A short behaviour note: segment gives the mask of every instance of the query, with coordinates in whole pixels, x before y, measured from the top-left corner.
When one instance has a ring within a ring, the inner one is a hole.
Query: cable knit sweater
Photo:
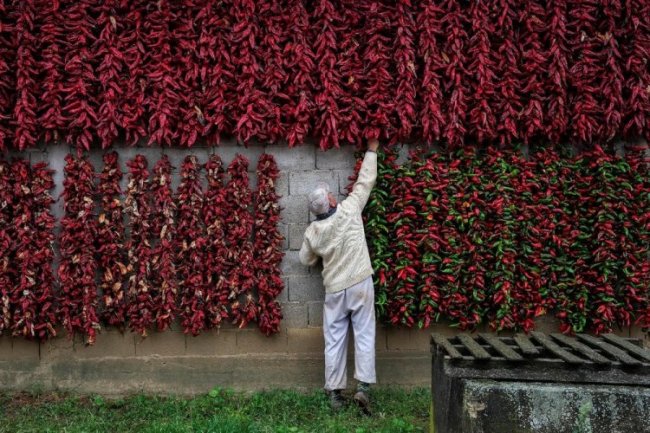
[[[339,204],[335,213],[325,219],[312,222],[306,229],[302,246],[299,254],[300,260],[304,265],[312,266],[317,263],[319,257],[323,258],[323,268],[322,275],[326,293],[334,293],[348,288],[362,281],[373,273],[363,226],[362,213],[377,178],[377,156],[375,152],[368,151],[365,155],[358,177],[349,196]]]

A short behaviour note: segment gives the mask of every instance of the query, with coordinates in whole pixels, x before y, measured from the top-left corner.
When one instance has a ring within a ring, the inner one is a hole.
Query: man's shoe
[[[329,392],[330,406],[333,411],[339,411],[344,408],[345,402],[340,390],[333,390]]]
[[[369,384],[362,382],[360,382],[357,388],[357,392],[355,393],[353,398],[355,402],[360,408],[364,414],[370,416],[371,414],[370,405],[370,401],[368,393],[369,391]]]

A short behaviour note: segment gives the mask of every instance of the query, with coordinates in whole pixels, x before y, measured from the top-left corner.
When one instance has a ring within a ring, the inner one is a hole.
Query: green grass
[[[374,412],[372,417],[363,416],[353,404],[340,413],[334,414],[330,411],[327,398],[321,390],[306,394],[295,391],[277,390],[254,393],[241,393],[226,389],[215,389],[207,395],[193,398],[144,396],[140,395],[117,399],[109,399],[98,396],[79,396],[51,393],[0,394],[0,433],[50,432],[83,433],[107,432],[170,433],[200,432],[205,433],[304,433],[308,432],[329,433],[384,433],[423,432],[427,431],[430,396],[429,390],[374,389],[372,395]]]

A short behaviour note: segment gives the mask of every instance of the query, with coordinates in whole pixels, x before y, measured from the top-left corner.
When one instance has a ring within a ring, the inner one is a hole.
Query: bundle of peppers
[[[15,272],[11,266],[14,244],[14,239],[12,235],[12,228],[13,200],[11,180],[11,165],[4,160],[0,160],[0,251],[3,251],[0,255],[0,335],[6,330],[10,329],[12,316],[10,298],[15,276]]]
[[[26,161],[21,159],[13,162],[11,166],[11,180],[13,191],[13,209],[11,233],[15,236],[12,265],[15,270],[15,277],[10,295],[12,335],[30,339],[45,340],[56,335],[55,327],[57,320],[53,287],[54,281],[52,269],[55,220],[50,211],[53,200],[49,193],[54,186],[52,172],[45,163],[38,163],[32,166]]]
[[[114,152],[108,152],[103,157],[103,169],[99,176],[98,193],[101,205],[97,226],[96,251],[100,277],[100,288],[102,293],[101,316],[104,322],[111,326],[124,328],[126,321],[127,298],[125,292],[125,283],[128,275],[127,260],[125,252],[125,233],[123,207],[120,184],[123,174],[119,165],[118,154]]]
[[[224,321],[229,318],[228,307],[229,303],[228,298],[230,290],[226,283],[227,279],[225,274],[227,250],[225,235],[225,223],[228,216],[228,198],[226,194],[224,182],[225,172],[221,158],[216,154],[212,154],[205,166],[207,181],[203,211],[203,220],[205,225],[207,242],[205,252],[206,271],[205,275],[207,291],[206,300],[206,311],[208,326],[212,328],[219,328]]]
[[[61,258],[58,269],[60,288],[58,303],[62,323],[71,337],[77,333],[83,336],[88,345],[94,344],[97,332],[100,328],[97,312],[97,287],[95,276],[97,265],[95,254],[95,242],[97,234],[97,218],[94,212],[94,168],[87,159],[67,155],[64,173],[64,216],[61,221],[61,234],[59,240],[59,246]]]
[[[180,298],[180,313],[181,323],[185,333],[196,336],[203,330],[207,328],[206,307],[207,287],[207,264],[205,258],[205,252],[207,241],[202,212],[204,204],[204,194],[199,176],[201,168],[195,156],[189,155],[184,160],[181,167],[181,180],[175,197],[178,218],[176,247],[177,255],[176,264],[179,283]]]
[[[601,333],[636,323],[648,329],[649,251],[650,187],[646,149],[630,147],[623,157],[601,147],[572,156],[563,148],[535,148],[528,159],[519,151],[462,151],[451,153],[416,150],[402,166],[396,166],[394,149],[380,153],[378,179],[364,213],[369,248],[375,271],[376,305],[381,318],[387,323],[424,327],[443,319],[462,329],[473,329],[485,322],[494,330],[512,329],[533,330],[535,317],[554,313],[560,320],[561,331],[567,333],[591,331]]]
[[[254,219],[250,211],[252,203],[252,194],[249,184],[248,170],[249,162],[243,155],[238,153],[227,169],[230,179],[225,188],[225,194],[228,199],[228,214],[225,219],[225,237],[227,248],[227,254],[225,260],[226,287],[229,289],[228,298],[230,302],[230,316],[232,323],[242,328],[250,322],[255,321],[258,316],[258,306],[253,295],[253,290],[256,283],[254,271],[254,262],[252,236],[253,235]]]
[[[152,242],[153,232],[151,224],[152,207],[151,198],[151,182],[147,159],[142,155],[136,155],[134,159],[127,162],[129,177],[124,205],[124,211],[128,219],[128,229],[130,236],[126,244],[129,275],[127,289],[127,316],[130,329],[144,337],[155,322],[155,314],[156,308],[153,298],[151,259],[153,254]]]
[[[176,278],[175,249],[176,206],[171,186],[171,175],[172,167],[167,155],[163,155],[154,167],[151,188],[151,196],[155,204],[152,208],[151,217],[152,248],[150,268],[151,272],[152,300],[154,307],[154,320],[158,331],[163,331],[169,328],[175,317],[177,308],[176,302],[178,291]]]
[[[273,156],[269,154],[263,154],[259,159],[257,167],[257,188],[254,194],[254,216],[254,234],[255,238],[253,246],[254,256],[254,270],[258,296],[259,312],[257,319],[258,326],[265,335],[269,335],[279,332],[282,314],[280,305],[276,299],[284,288],[280,267],[284,254],[282,250],[283,237],[278,230],[281,209],[278,202],[279,198],[276,192],[275,185],[279,177],[279,170]]]

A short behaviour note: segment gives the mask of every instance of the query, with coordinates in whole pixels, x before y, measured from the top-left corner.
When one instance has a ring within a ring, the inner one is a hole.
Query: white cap
[[[314,215],[318,215],[327,213],[330,207],[329,198],[330,189],[328,183],[320,182],[316,187],[309,195],[309,209]]]

